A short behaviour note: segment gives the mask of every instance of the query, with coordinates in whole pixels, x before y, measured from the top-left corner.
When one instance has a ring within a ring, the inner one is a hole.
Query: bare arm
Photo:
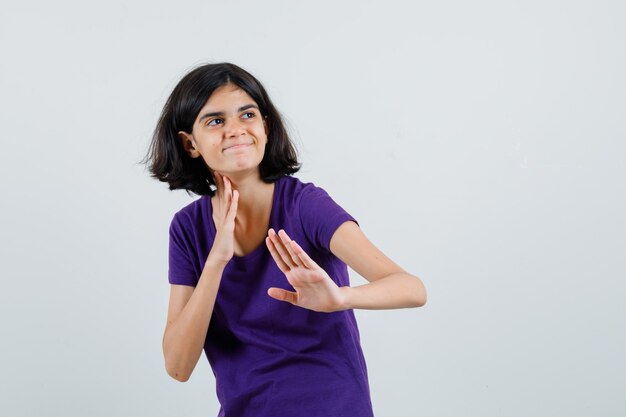
[[[218,184],[216,218],[216,236],[195,289],[189,286],[181,285],[172,285],[171,289],[167,323],[163,339],[163,350],[166,369],[169,375],[179,381],[184,382],[188,380],[196,365],[203,349],[222,276],[225,267],[234,254],[234,231],[239,195],[237,190],[233,190],[229,179],[215,172],[216,184]]]
[[[270,228],[266,242],[276,263],[296,292],[274,287],[268,289],[268,295],[281,301],[285,301],[304,308],[322,312],[331,312],[349,309],[390,309],[420,307],[426,304],[426,289],[419,278],[408,273],[390,259],[369,241],[355,222],[345,221],[334,233],[330,242],[330,251],[370,282],[358,287],[343,286],[339,288],[325,270],[312,260],[296,242],[290,239],[286,232],[281,229],[277,234]]]
[[[341,291],[345,293],[345,306],[341,309],[369,309],[373,310],[421,307],[425,305],[426,301],[426,293],[423,284],[420,279],[405,272],[397,272],[380,279],[363,285],[352,287],[348,286],[340,287]]]
[[[196,287],[177,285],[171,285],[170,302],[168,312],[168,319],[163,339],[163,349],[166,370],[171,377],[179,381],[184,382],[188,380],[198,361],[203,349],[224,267],[222,263],[214,262],[209,258],[206,263],[200,278]]]
[[[417,277],[408,273],[389,258],[381,251],[366,237],[357,224],[351,221],[347,221],[338,228],[333,235],[330,242],[330,250],[355,271],[369,281],[369,283],[354,287],[340,287],[345,293],[346,304],[344,309],[388,309],[421,307],[425,305],[427,300],[426,290],[421,280]]]

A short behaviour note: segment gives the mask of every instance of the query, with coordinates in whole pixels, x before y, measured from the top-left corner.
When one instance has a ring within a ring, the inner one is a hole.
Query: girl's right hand
[[[225,266],[234,255],[234,236],[235,220],[239,196],[238,190],[232,190],[231,180],[214,170],[214,177],[217,188],[213,214],[213,218],[216,229],[216,235],[210,252],[207,261],[211,260]]]

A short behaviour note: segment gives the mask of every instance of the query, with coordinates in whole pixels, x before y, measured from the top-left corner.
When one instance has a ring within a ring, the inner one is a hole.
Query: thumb
[[[295,305],[297,305],[297,293],[278,288],[273,287],[268,289],[267,293],[271,297],[281,301],[285,301]]]

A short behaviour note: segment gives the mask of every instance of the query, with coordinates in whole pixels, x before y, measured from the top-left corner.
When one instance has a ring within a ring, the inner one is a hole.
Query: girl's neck
[[[239,191],[239,199],[237,211],[237,217],[239,221],[245,221],[249,219],[254,219],[267,213],[271,206],[274,187],[274,183],[270,184],[263,182],[258,171],[255,173],[244,175],[239,173],[235,174],[224,173],[231,181],[233,190]]]

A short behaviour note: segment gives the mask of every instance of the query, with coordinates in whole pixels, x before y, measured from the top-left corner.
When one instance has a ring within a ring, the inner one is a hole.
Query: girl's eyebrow
[[[223,116],[225,113],[221,111],[217,112],[213,112],[204,114],[199,118],[198,122],[202,122],[205,119],[214,116]],[[258,106],[254,104],[248,104],[241,107],[236,112],[240,112],[250,108],[255,108],[259,110]]]

